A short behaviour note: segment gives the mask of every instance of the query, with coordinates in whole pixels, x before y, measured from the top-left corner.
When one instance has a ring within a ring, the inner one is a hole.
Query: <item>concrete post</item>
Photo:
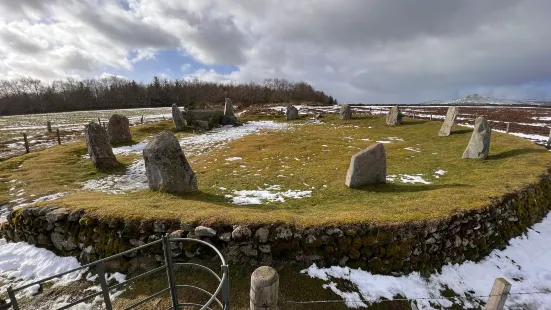
[[[250,301],[250,310],[277,310],[279,282],[279,276],[277,272],[274,268],[267,266],[261,266],[255,270],[251,276]]]

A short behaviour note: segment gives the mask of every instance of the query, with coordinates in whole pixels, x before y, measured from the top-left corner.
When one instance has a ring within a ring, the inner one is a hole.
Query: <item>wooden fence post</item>
[[[508,135],[509,132],[510,122],[506,122],[506,132]]]
[[[267,266],[261,266],[254,271],[251,276],[250,301],[250,310],[277,310],[279,282],[279,276],[277,272],[274,268]]]
[[[144,118],[143,114],[141,117],[141,124],[143,124]]]
[[[28,142],[26,133],[23,133],[24,144],[26,152],[27,153],[29,153],[30,152]]]
[[[488,300],[484,309],[487,310],[503,310],[506,300],[511,288],[511,284],[503,278],[497,278],[494,283],[489,296]]]
[[[56,129],[56,130],[58,145],[61,145],[60,132],[59,128]]]
[[[98,117],[98,121],[99,125],[103,125],[102,124],[100,117]]]
[[[47,130],[50,134],[52,132],[51,123],[50,121],[47,121]]]
[[[550,129],[549,138],[548,139],[546,147],[547,146],[548,149],[550,147],[551,143],[551,127]]]

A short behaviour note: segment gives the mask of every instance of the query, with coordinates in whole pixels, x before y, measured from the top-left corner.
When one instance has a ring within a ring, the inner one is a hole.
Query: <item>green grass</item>
[[[547,150],[521,138],[493,132],[489,158],[485,160],[464,160],[461,156],[471,136],[471,129],[455,126],[450,137],[437,136],[441,123],[407,119],[403,125],[395,127],[386,126],[382,117],[362,116],[349,121],[341,121],[330,115],[321,125],[306,124],[287,130],[247,136],[215,151],[188,158],[197,176],[200,192],[188,195],[178,195],[148,191],[116,195],[94,192],[76,192],[58,200],[54,204],[71,208],[83,207],[89,212],[101,217],[177,219],[207,223],[217,222],[234,223],[263,223],[286,222],[305,226],[344,223],[393,223],[438,218],[454,213],[485,206],[490,200],[534,182],[550,167],[551,158]],[[85,143],[73,143],[22,156],[0,163],[0,176],[27,182],[26,193],[42,194],[78,188],[77,182],[102,176],[89,162],[79,156],[85,153]],[[377,140],[388,140],[388,136],[404,139],[385,145],[387,152],[387,174],[422,174],[432,185],[391,183],[351,190],[343,184],[351,156]],[[256,189],[265,185],[281,185],[282,190],[305,190],[314,187],[312,197],[300,199],[288,199],[283,203],[242,206],[231,204],[224,196],[234,190]],[[172,125],[168,122],[132,127],[134,140],[139,141]],[[440,168],[448,172],[443,176],[435,179],[434,172]],[[137,156],[119,157],[123,163],[131,163]],[[420,153],[405,150],[406,146],[420,148]],[[243,157],[242,161],[225,161],[229,157]],[[178,133],[183,137],[191,133]],[[21,162],[24,167],[15,169]],[[293,123],[304,124],[302,120]]]

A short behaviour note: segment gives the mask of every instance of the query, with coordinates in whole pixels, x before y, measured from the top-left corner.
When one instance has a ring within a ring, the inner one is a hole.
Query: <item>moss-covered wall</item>
[[[166,233],[179,237],[201,238],[212,243],[222,251],[231,264],[269,264],[295,261],[322,265],[337,264],[364,268],[376,273],[420,271],[431,271],[445,264],[481,259],[493,249],[504,247],[509,239],[523,233],[533,224],[541,221],[551,207],[551,177],[547,174],[541,178],[540,182],[505,196],[478,210],[454,215],[441,220],[381,226],[377,225],[362,224],[339,227],[294,227],[279,223],[261,226],[249,225],[234,226],[226,225],[198,226],[198,223],[188,223],[176,221],[122,221],[117,219],[99,220],[88,216],[81,210],[71,212],[53,207],[36,208],[30,207],[14,211],[0,228],[0,232],[8,241],[25,241],[38,246],[50,248],[63,255],[76,256],[82,263],[92,261],[156,240]],[[134,254],[112,263],[112,268],[125,269],[151,266],[163,259],[160,246],[138,254]],[[198,256],[209,257],[213,255],[193,244],[174,245],[172,252],[179,260]]]

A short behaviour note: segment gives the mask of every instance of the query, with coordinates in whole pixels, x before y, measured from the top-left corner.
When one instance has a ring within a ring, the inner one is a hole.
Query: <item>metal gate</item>
[[[168,280],[168,287],[153,294],[133,304],[125,309],[132,309],[143,304],[164,293],[169,292],[172,306],[167,310],[178,310],[182,307],[196,307],[202,310],[207,309],[212,309],[211,305],[215,303],[223,310],[230,310],[229,274],[229,270],[224,258],[218,249],[212,245],[202,240],[187,238],[170,238],[164,235],[161,239],[97,261],[65,272],[24,285],[16,288],[8,287],[7,292],[10,299],[7,310],[11,306],[15,310],[20,310],[16,296],[17,292],[35,285],[41,285],[46,282],[65,275],[88,268],[95,268],[98,276],[101,288],[100,292],[94,293],[57,309],[58,310],[66,309],[90,300],[98,296],[103,296],[103,302],[107,310],[112,310],[112,302],[109,293],[110,290],[117,289],[126,285],[139,279],[162,271],[166,272]],[[164,259],[164,265],[133,277],[123,282],[114,285],[108,286],[105,276],[105,262],[156,245],[162,243]],[[205,266],[193,263],[175,263],[172,258],[171,247],[171,242],[196,242],[211,248],[217,254],[221,261],[221,267],[220,276],[211,269]],[[214,293],[192,285],[182,285],[176,284],[174,273],[174,266],[189,266],[196,267],[208,272],[220,282]],[[208,301],[204,304],[190,303],[180,303],[178,299],[177,288],[184,288],[193,289],[201,292],[210,297]],[[221,298],[217,297],[221,294]]]

